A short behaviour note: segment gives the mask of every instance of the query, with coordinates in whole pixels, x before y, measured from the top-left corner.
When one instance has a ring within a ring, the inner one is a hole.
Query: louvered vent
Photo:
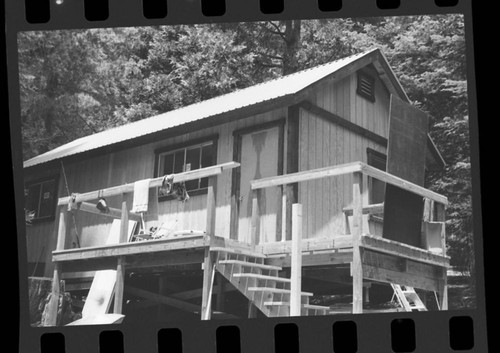
[[[373,102],[375,102],[375,94],[374,90],[375,82],[374,78],[365,72],[359,71],[358,74],[357,93],[363,97]]]

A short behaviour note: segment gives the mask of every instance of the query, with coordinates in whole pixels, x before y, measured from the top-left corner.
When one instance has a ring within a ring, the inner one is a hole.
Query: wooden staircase
[[[213,248],[210,250],[218,252],[215,269],[220,273],[231,283],[259,310],[268,317],[290,316],[290,279],[280,276],[281,267],[270,265],[266,263],[266,256],[256,253],[237,251],[224,248]],[[301,315],[307,316],[314,315],[326,315],[330,313],[330,308],[326,306],[309,305],[309,298],[314,294],[307,292],[301,292]]]
[[[391,284],[394,291],[394,295],[396,296],[397,300],[404,310],[409,312],[416,311],[427,311],[426,307],[418,295],[415,291],[413,287],[399,285],[395,284]]]

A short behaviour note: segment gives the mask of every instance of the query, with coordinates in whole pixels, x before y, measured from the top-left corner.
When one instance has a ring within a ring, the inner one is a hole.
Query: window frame
[[[36,185],[42,185],[49,182],[53,181],[54,183],[53,193],[54,197],[50,206],[50,213],[48,216],[33,218],[30,224],[33,224],[51,221],[55,220],[57,201],[58,201],[59,185],[59,176],[57,175],[56,175],[35,179],[24,183],[24,188],[25,192],[31,188]],[[40,211],[41,200],[42,194],[42,186],[40,189],[39,197],[37,205],[38,205],[38,214]],[[25,195],[24,205],[24,209],[26,209],[26,202],[27,200]]]
[[[374,77],[369,73],[365,71],[361,70],[360,69],[357,73],[357,86],[356,93],[366,99],[374,103],[376,101],[375,96],[375,86],[376,82],[375,77]],[[371,94],[366,93],[365,91],[361,89],[361,83],[363,79],[365,79],[370,82],[371,86]]]
[[[160,177],[159,172],[160,164],[160,159],[162,155],[170,154],[182,150],[188,151],[187,150],[191,148],[201,147],[211,143],[212,147],[212,165],[216,165],[218,157],[217,154],[217,145],[219,137],[218,134],[214,134],[209,136],[201,138],[189,140],[185,142],[177,144],[167,145],[162,147],[155,150],[154,177]],[[189,196],[203,195],[208,193],[208,187],[188,191]],[[162,196],[158,195],[158,201],[167,201],[176,199],[174,195]],[[184,154],[186,157],[186,152]]]

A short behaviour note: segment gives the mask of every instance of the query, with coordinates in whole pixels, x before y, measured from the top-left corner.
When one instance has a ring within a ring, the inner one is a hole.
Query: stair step
[[[260,279],[265,280],[270,280],[279,282],[290,283],[291,281],[290,279],[281,277],[263,275],[254,273],[236,273],[232,275],[235,277],[248,277]]]
[[[267,258],[264,254],[251,251],[252,250],[234,249],[227,248],[221,247],[212,247],[211,246],[210,251],[214,251],[228,253],[238,255],[243,255],[256,258]]]
[[[309,304],[303,304],[302,307],[307,309],[318,310],[330,310],[330,307],[326,306],[322,306]]]
[[[301,307],[306,309],[317,310],[326,310],[330,311],[332,309],[331,308],[327,306],[323,306],[308,304],[301,304]],[[289,302],[277,301],[271,301],[267,302],[262,303],[266,306],[289,306],[290,304]]]
[[[235,264],[244,266],[253,267],[259,268],[267,270],[282,270],[282,268],[277,266],[268,265],[256,263],[254,263],[238,260],[222,260],[217,263],[222,264]]]
[[[250,287],[249,286],[248,291],[265,291],[275,293],[279,293],[290,294],[292,290],[288,289],[273,288],[265,287]],[[301,295],[304,296],[313,296],[313,293],[307,292],[301,292]]]

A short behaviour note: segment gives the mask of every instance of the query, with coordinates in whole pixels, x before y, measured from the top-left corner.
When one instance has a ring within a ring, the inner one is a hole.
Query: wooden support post
[[[260,232],[260,223],[259,206],[259,202],[260,190],[253,190],[252,193],[252,212],[251,225],[250,244],[255,245],[259,244]]]
[[[291,283],[290,306],[290,316],[301,316],[301,283],[302,261],[302,251],[301,247],[302,239],[302,204],[294,204],[292,207],[292,241],[291,264]]]
[[[362,233],[362,200],[361,196],[362,192],[362,182],[363,176],[361,172],[353,173],[353,212],[352,227],[351,231],[353,239],[353,260],[351,270],[353,281],[353,313],[362,313],[363,309],[363,276],[361,254],[360,246]]]
[[[445,204],[435,202],[433,206],[437,209],[435,211],[436,221],[439,222],[443,222],[443,226],[441,232],[441,244],[443,251],[443,256],[446,256],[446,242],[445,219]],[[443,279],[440,282],[439,298],[440,302],[440,310],[448,310],[448,297],[447,274],[447,268],[443,267],[442,270],[443,271],[442,276]]]
[[[54,270],[52,284],[51,296],[50,300],[48,304],[47,317],[45,322],[47,326],[55,326],[57,323],[57,317],[59,301],[60,291],[61,265],[57,261],[54,265]],[[67,205],[62,205],[64,206],[60,206],[59,215],[57,237],[57,243],[56,250],[60,251],[65,249],[67,222],[68,216]]]
[[[211,319],[211,311],[212,294],[214,278],[214,266],[215,262],[213,257],[213,253],[211,253],[208,247],[205,250],[205,257],[203,265],[203,280],[202,295],[201,318],[203,320],[207,320]]]
[[[281,237],[280,241],[284,241],[283,242],[287,240],[287,233],[288,229],[287,224],[287,204],[288,200],[287,193],[287,185],[283,185],[282,190],[282,214],[281,212],[282,217],[281,226]]]
[[[127,203],[126,194],[122,194],[121,222],[119,243],[126,243],[128,240],[128,228],[129,224],[128,209]]]
[[[211,176],[208,180],[207,204],[207,213],[206,230],[208,235],[213,236],[215,235],[215,231],[216,209],[216,180],[217,182],[216,176]]]
[[[124,257],[120,256],[117,260],[116,281],[115,286],[114,303],[114,307],[113,312],[116,314],[122,314],[123,302],[124,285],[125,273],[125,264]]]
[[[224,312],[225,308],[225,280],[224,278],[220,273],[217,278],[217,285],[218,283],[217,289],[216,306],[216,310],[220,312]]]

